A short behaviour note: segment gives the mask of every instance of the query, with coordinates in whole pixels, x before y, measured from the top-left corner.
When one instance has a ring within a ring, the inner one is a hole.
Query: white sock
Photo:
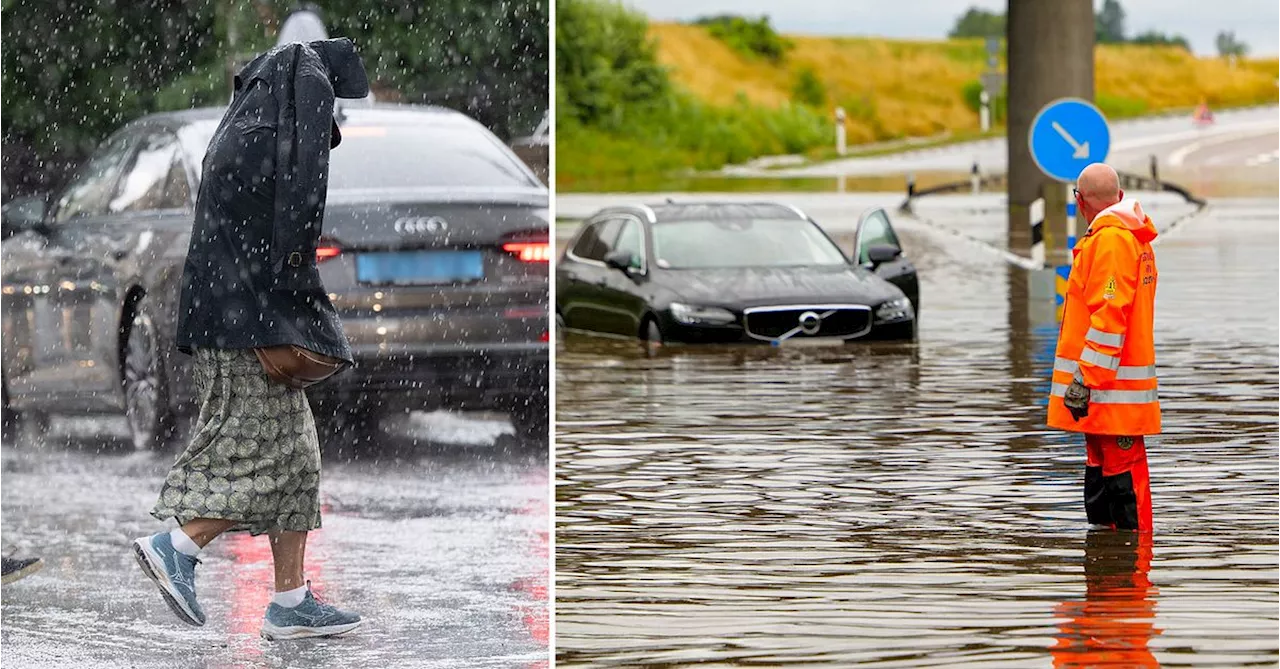
[[[309,588],[305,585],[291,590],[280,592],[276,592],[271,602],[286,608],[294,608],[302,603]]]
[[[187,556],[193,557],[197,556],[201,549],[198,545],[179,528],[176,528],[170,532],[171,542],[175,549]]]

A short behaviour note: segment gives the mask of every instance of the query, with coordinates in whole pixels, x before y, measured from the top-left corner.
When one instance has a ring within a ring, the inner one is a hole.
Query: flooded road
[[[1156,328],[1164,434],[1148,440],[1155,513],[1155,538],[1143,543],[1130,533],[1089,532],[1081,503],[1084,450],[1081,439],[1045,429],[1044,414],[1057,324],[1030,320],[1023,305],[1024,275],[988,252],[898,216],[892,220],[921,275],[922,311],[918,343],[818,348],[673,348],[645,355],[639,345],[570,338],[557,352],[557,653],[564,666],[732,664],[904,667],[1198,666],[1275,666],[1277,659],[1277,425],[1278,399],[1277,201],[1266,199],[1221,201],[1162,241]],[[1004,221],[992,199],[947,198],[919,203],[918,212],[994,244],[1004,243]],[[812,195],[791,198],[848,244],[848,234],[867,199]],[[1159,226],[1190,210],[1186,205],[1151,197],[1149,211]]]
[[[92,420],[61,421],[44,448],[6,442],[2,458],[4,553],[44,558],[44,569],[3,589],[4,667],[258,668],[263,667],[520,667],[533,669],[549,667],[547,459],[545,452],[504,447],[499,435],[512,431],[505,421],[474,421],[439,413],[418,415],[354,457],[325,455],[321,481],[322,528],[309,534],[305,575],[321,597],[364,616],[364,626],[340,639],[269,642],[258,638],[263,616],[274,586],[269,539],[242,534],[221,536],[201,553],[196,588],[209,622],[199,629],[180,622],[136,564],[129,546],[131,539],[173,527],[147,515],[175,454],[134,453],[99,437]]]

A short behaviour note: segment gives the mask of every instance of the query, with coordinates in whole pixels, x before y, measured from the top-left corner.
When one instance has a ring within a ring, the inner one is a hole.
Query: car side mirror
[[[639,264],[634,255],[630,251],[622,250],[617,250],[606,255],[603,260],[608,267],[630,274],[632,270],[639,269]]]
[[[891,245],[874,245],[868,248],[867,255],[868,259],[873,267],[895,260],[901,256],[901,249]]]
[[[6,239],[16,234],[28,231],[33,231],[43,235],[49,232],[43,221],[46,206],[44,194],[39,194],[13,200],[0,208],[0,236]]]

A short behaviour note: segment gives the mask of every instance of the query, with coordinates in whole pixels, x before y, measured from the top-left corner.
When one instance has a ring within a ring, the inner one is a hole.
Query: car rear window
[[[751,220],[729,219],[725,220],[697,220],[664,222],[654,226],[653,241],[656,264],[660,267],[674,269],[699,269],[753,267],[786,267],[848,264],[845,256],[817,226],[803,219],[763,219]]]
[[[329,191],[342,190],[396,189],[419,187],[470,187],[493,188],[539,186],[520,167],[513,154],[478,129],[454,124],[436,126],[426,125],[356,123],[341,125],[342,143],[331,152]],[[201,161],[218,121],[206,121],[187,126],[180,135],[185,143]]]

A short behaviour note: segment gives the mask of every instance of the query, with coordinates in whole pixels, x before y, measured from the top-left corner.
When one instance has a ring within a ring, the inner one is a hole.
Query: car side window
[[[901,246],[884,212],[878,210],[873,212],[863,221],[859,234],[858,264],[870,262],[869,253],[869,248],[878,245],[886,245],[901,249]]]
[[[60,223],[81,217],[99,215],[105,211],[107,203],[133,142],[131,135],[121,134],[110,139],[98,152],[94,154],[63,191],[56,203],[54,221]]]
[[[638,221],[628,220],[623,223],[623,226],[613,247],[613,251],[626,251],[631,253],[633,259],[632,266],[638,269],[644,266],[645,251],[644,244],[644,233],[642,225]]]
[[[582,233],[572,249],[573,255],[580,259],[601,262],[609,252],[618,234],[622,221],[618,219],[610,219],[590,224]]]
[[[107,207],[109,213],[117,213],[186,208],[188,204],[188,188],[176,137],[166,132],[155,132],[144,137],[110,200]]]

